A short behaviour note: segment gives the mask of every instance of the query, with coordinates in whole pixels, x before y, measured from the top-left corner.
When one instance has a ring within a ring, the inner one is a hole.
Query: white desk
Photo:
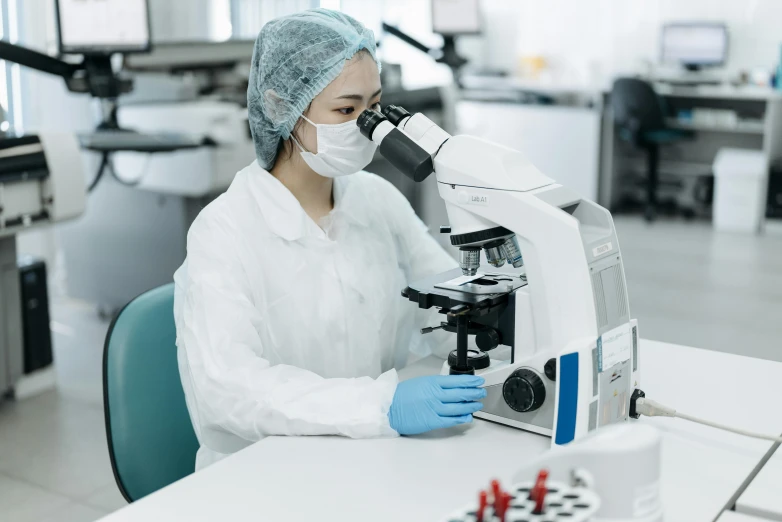
[[[767,522],[768,519],[762,518],[757,517],[744,514],[733,511],[725,511],[720,517],[717,522]]]
[[[762,468],[738,500],[736,504],[736,511],[777,521],[782,521],[782,451],[777,449],[772,457]]]
[[[352,440],[335,437],[271,437],[107,517],[106,522],[171,521],[338,520],[342,521],[437,521],[470,499],[495,476],[507,482],[522,464],[549,448],[550,440],[541,436],[477,420],[472,426],[416,437],[367,440]],[[782,364],[644,340],[641,345],[643,388],[650,397],[690,413],[760,431],[782,432],[782,414],[776,407],[776,398],[782,394]],[[645,419],[663,430],[662,491],[666,522],[715,520],[772,443],[749,439],[672,419]]]
[[[703,85],[685,86],[656,81],[653,88],[661,95],[666,96],[683,96],[695,98],[733,99],[750,100],[767,100],[782,99],[782,92],[769,87],[753,86],[734,86],[729,84],[713,85]]]

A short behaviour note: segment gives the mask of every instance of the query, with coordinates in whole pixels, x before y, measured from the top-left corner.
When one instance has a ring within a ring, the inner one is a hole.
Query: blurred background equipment
[[[759,233],[765,222],[769,166],[764,155],[760,152],[741,149],[723,148],[718,153],[714,163],[715,181],[715,189],[713,223],[716,229],[736,232]]]
[[[690,71],[697,71],[706,67],[719,67],[724,65],[727,59],[728,47],[728,32],[725,24],[716,22],[680,22],[664,24],[662,28],[661,45],[661,59],[662,63],[677,64]]]
[[[782,161],[778,161],[770,168],[766,216],[772,218],[782,218]]]
[[[20,291],[22,307],[22,317],[24,374],[28,374],[47,367],[52,364],[53,360],[51,333],[49,327],[50,321],[46,266],[43,260],[29,256],[19,257],[18,264],[20,280]]]
[[[646,178],[644,182],[646,189],[646,197],[644,215],[647,221],[652,221],[657,217],[658,205],[657,191],[660,183],[659,163],[660,147],[689,139],[693,136],[692,131],[667,127],[664,118],[663,102],[647,81],[633,78],[622,78],[614,82],[611,94],[612,109],[618,135],[621,140],[631,144],[645,152],[647,161]],[[689,216],[695,215],[694,209],[682,209]],[[671,206],[678,210],[674,201]]]
[[[34,135],[0,139],[0,399],[7,394],[20,393],[16,388],[22,375],[47,367],[51,362],[51,352],[45,270],[41,263],[32,264],[17,261],[16,234],[31,229],[78,217],[84,210],[85,204],[82,176],[82,164],[75,136],[63,133]],[[48,388],[53,386],[54,380],[46,379]]]

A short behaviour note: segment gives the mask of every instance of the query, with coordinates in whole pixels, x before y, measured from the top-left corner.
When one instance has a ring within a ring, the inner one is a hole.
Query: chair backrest
[[[176,332],[173,314],[173,283],[149,291],[136,298],[123,308],[109,328],[104,349],[103,385],[105,418],[108,444],[112,466],[117,484],[124,497],[130,502],[134,501],[186,476],[194,471],[196,453],[199,446],[188,413],[177,365]]]
[[[614,81],[611,96],[611,105],[615,123],[621,127],[625,127],[635,132],[641,132],[651,130],[665,129],[664,109],[660,98],[649,83],[643,80],[634,78],[620,78]]]

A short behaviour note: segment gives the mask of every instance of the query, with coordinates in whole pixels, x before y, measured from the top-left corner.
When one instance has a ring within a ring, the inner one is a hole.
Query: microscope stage
[[[413,283],[401,293],[412,302],[418,302],[420,308],[429,308],[433,306],[445,309],[450,309],[460,305],[464,305],[470,308],[480,308],[496,306],[506,301],[509,294],[522,287],[527,285],[526,276],[522,274],[506,274],[494,273],[478,274],[474,276],[463,276],[461,269],[457,268]]]

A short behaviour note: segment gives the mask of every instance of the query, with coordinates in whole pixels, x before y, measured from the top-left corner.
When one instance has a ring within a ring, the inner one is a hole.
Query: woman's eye
[[[346,108],[344,108],[338,109],[339,112],[344,115],[350,115],[354,110],[354,108],[350,107]]]
[[[381,105],[379,101],[372,105],[372,109],[378,111],[382,110],[381,109]]]

